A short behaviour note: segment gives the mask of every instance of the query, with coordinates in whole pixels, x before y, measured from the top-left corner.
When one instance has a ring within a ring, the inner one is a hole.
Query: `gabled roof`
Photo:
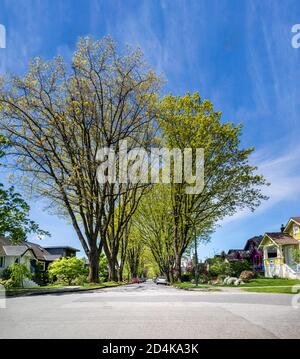
[[[31,242],[23,241],[19,243],[14,245],[9,239],[4,237],[0,237],[0,256],[20,256],[24,254],[28,250],[32,251],[37,260],[44,261],[53,261],[57,259],[61,257],[58,255],[53,255],[49,253],[46,249],[37,244]]]
[[[279,245],[299,244],[299,241],[295,239],[289,235],[285,233],[279,232],[269,232],[264,234],[269,237],[272,241]]]
[[[37,244],[30,242],[29,242],[25,241],[27,242],[22,242],[22,246],[23,244],[25,245],[29,248],[31,248],[35,254],[38,260],[45,260],[45,257],[51,255],[46,249]]]
[[[10,245],[8,246],[3,246],[3,249],[6,256],[21,256],[25,254],[29,249],[27,246],[19,245]]]
[[[254,242],[256,247],[258,248],[260,244],[263,239],[263,236],[261,235],[257,236],[255,236],[247,240],[246,244],[245,245],[244,250],[248,250],[251,242]]]
[[[300,217],[298,216],[294,217],[291,217],[290,220],[292,220],[298,224],[300,225]]]
[[[7,246],[11,245],[11,241],[4,237],[0,237],[0,256],[5,256],[6,254],[3,248],[3,246],[7,245],[5,246]]]
[[[292,222],[298,224],[300,227],[300,217],[298,216],[293,216],[295,217],[290,217],[285,227],[284,226],[284,231],[288,231],[288,228]]]

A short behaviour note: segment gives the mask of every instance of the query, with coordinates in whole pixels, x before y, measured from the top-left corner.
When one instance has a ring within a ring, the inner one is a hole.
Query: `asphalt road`
[[[293,308],[291,304],[292,296],[287,294],[269,294],[238,292],[194,292],[181,290],[170,287],[158,286],[150,282],[143,284],[137,284],[99,290],[92,292],[12,298],[7,298],[6,309],[0,309],[0,338],[146,338],[151,339],[166,338],[184,338],[300,338],[300,309]]]

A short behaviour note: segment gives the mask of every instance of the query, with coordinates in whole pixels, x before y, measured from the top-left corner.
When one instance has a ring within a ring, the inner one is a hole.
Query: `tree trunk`
[[[181,282],[181,254],[177,253],[179,254],[176,254],[176,261],[175,265],[176,273],[176,280],[179,282]]]
[[[89,269],[88,282],[93,283],[99,283],[99,259],[98,250],[96,249],[92,250],[91,250],[89,254]]]
[[[118,274],[116,269],[116,265],[115,258],[110,258],[108,259],[109,269],[109,281],[112,281],[117,282],[118,280]]]
[[[123,280],[123,271],[124,267],[123,264],[121,264],[118,271],[118,281],[122,282]]]

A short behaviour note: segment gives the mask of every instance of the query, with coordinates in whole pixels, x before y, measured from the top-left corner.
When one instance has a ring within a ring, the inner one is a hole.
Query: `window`
[[[0,268],[4,267],[4,257],[0,257]]]
[[[293,227],[293,234],[295,235],[299,233],[299,226],[296,224],[294,224]]]

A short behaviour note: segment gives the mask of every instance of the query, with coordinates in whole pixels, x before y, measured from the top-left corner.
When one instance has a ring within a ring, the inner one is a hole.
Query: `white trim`
[[[265,237],[267,237],[273,242],[276,247],[280,246],[266,233],[265,232],[263,239],[260,244],[258,248],[259,249],[264,247],[271,246],[270,244],[266,245],[263,245],[263,244]]]
[[[286,231],[288,227],[289,226],[291,221],[300,226],[300,223],[295,220],[292,218],[290,218],[286,226],[285,225],[284,231]]]

